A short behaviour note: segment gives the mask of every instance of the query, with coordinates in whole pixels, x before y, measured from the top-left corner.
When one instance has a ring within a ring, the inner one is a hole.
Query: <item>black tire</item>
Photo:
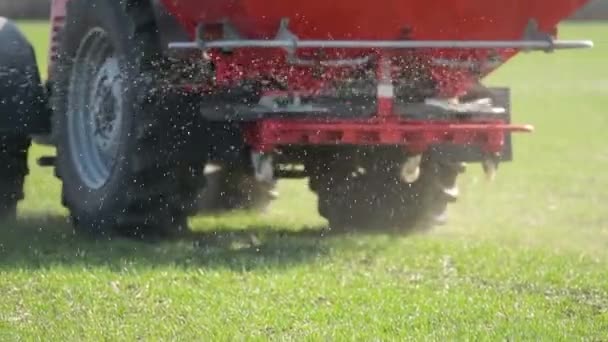
[[[0,137],[0,162],[3,166],[0,169],[0,220],[12,220],[16,219],[18,202],[24,198],[24,192],[23,190],[25,179],[29,172],[28,165],[28,152],[31,142],[29,138],[25,137],[6,137]]]
[[[33,47],[18,27],[13,21],[0,16],[0,45],[3,49],[0,53],[0,220],[12,220],[16,218],[18,202],[24,198],[24,183],[29,171],[28,166],[28,151],[31,144],[30,135],[48,130],[49,111],[47,107],[46,96],[41,80]]]
[[[458,166],[428,159],[422,162],[420,178],[411,184],[405,183],[399,176],[398,163],[389,163],[369,167],[362,173],[348,167],[340,166],[338,162],[328,168],[313,184],[312,189],[316,189],[319,199],[319,214],[328,220],[330,228],[337,231],[354,230],[395,230],[405,232],[428,229],[436,225],[445,223],[448,204],[458,199],[457,175],[463,170]]]
[[[199,210],[203,213],[220,213],[233,210],[241,210],[262,211],[268,208],[268,207],[277,196],[276,192],[275,184],[267,184],[257,181],[254,176],[249,174],[244,170],[233,169],[220,166],[221,165],[209,165],[210,167],[206,173],[207,183],[205,189],[201,192]]]
[[[204,123],[198,117],[192,101],[187,95],[172,90],[162,81],[164,62],[161,56],[154,17],[149,1],[127,0],[73,0],[68,3],[66,24],[63,30],[58,62],[54,73],[52,102],[55,113],[53,120],[53,134],[57,149],[57,174],[63,183],[62,199],[77,227],[85,231],[100,234],[115,232],[142,235],[187,227],[187,217],[196,213],[198,192],[204,185],[203,169],[206,161],[204,134]],[[77,126],[75,110],[77,94],[90,88],[99,90],[83,100],[92,116],[112,112],[111,127],[121,126],[117,134],[109,128],[114,139],[110,142],[115,150],[103,182],[92,182],[84,171],[94,166],[84,165],[89,158],[79,152],[75,139],[97,141],[101,125],[95,116],[95,134],[82,134],[73,128]],[[113,93],[115,80],[106,82],[103,71],[107,63],[116,63],[120,72],[121,92],[120,100]],[[82,80],[77,74],[84,70],[107,83],[100,84],[72,84],[72,78]],[[94,100],[99,100],[102,105],[93,113]],[[110,99],[111,110],[106,108],[106,97]],[[104,92],[109,87],[109,95]],[[120,101],[120,109],[115,108]]]

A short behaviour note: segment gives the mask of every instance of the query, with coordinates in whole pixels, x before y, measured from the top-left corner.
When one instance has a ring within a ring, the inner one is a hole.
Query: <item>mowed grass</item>
[[[52,170],[34,166],[35,158],[52,150],[39,147],[32,148],[32,172],[27,181],[27,198],[21,205],[21,223],[0,227],[0,340],[231,340],[235,339],[322,340],[480,340],[607,340],[608,336],[608,72],[608,24],[567,24],[562,27],[563,38],[593,38],[597,45],[594,50],[561,52],[551,55],[540,53],[519,56],[488,79],[489,84],[513,87],[514,121],[535,124],[535,134],[515,136],[515,162],[501,166],[496,182],[486,182],[479,165],[472,165],[461,180],[462,199],[451,208],[451,223],[424,235],[400,236],[377,233],[325,236],[319,232],[326,224],[316,213],[316,200],[302,182],[281,182],[281,196],[268,213],[194,218],[192,224],[195,232],[191,238],[160,242],[137,242],[126,240],[94,241],[75,235],[65,220],[65,210],[60,206],[59,187]],[[46,64],[47,24],[23,23],[23,27],[35,43],[42,66]]]

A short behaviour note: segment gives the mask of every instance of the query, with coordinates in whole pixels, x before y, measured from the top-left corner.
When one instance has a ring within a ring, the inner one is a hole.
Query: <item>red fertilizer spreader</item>
[[[46,87],[41,84],[31,47],[11,22],[0,24],[0,44],[13,47],[0,54],[0,64],[9,67],[0,76],[0,84],[8,88],[0,113],[20,113],[0,122],[14,141],[25,142],[32,133],[49,137],[44,141],[56,147],[57,155],[41,159],[41,164],[54,166],[63,186],[63,201],[77,227],[96,232],[118,231],[148,232],[152,229],[184,226],[190,216],[220,209],[265,208],[276,195],[275,182],[285,178],[307,178],[310,189],[319,197],[318,210],[332,229],[355,227],[398,227],[443,222],[446,206],[458,196],[456,181],[464,163],[480,162],[491,176],[499,162],[512,160],[511,133],[532,131],[532,126],[511,123],[509,89],[484,87],[482,79],[518,53],[592,47],[592,42],[557,40],[557,25],[586,4],[587,0],[522,0],[500,1],[474,0],[305,0],[53,0],[51,46]],[[22,145],[4,144],[16,148],[5,163],[20,163],[8,184],[17,184],[5,206],[14,214],[27,164]]]

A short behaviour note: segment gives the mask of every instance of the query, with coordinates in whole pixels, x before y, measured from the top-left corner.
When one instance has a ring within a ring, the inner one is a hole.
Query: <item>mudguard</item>
[[[41,80],[34,49],[27,39],[14,23],[6,18],[0,17],[0,136],[17,136],[43,134],[50,132],[50,110],[48,104],[46,92]]]

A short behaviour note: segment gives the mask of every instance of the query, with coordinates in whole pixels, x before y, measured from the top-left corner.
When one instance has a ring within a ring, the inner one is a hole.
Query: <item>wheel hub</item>
[[[115,153],[115,149],[117,146],[117,134],[120,130],[120,121],[122,113],[120,97],[121,93],[120,72],[116,58],[109,58],[104,63],[97,75],[98,76],[94,87],[91,92],[91,101],[93,104],[91,111],[93,130],[93,139],[98,150],[107,158],[111,158]]]
[[[105,184],[111,175],[112,169],[118,156],[121,136],[123,132],[123,105],[124,89],[119,61],[114,54],[113,48],[105,31],[99,28],[95,28],[90,31],[82,41],[75,59],[70,85],[68,100],[68,136],[72,153],[72,158],[81,179],[87,186],[93,189],[99,189]]]

